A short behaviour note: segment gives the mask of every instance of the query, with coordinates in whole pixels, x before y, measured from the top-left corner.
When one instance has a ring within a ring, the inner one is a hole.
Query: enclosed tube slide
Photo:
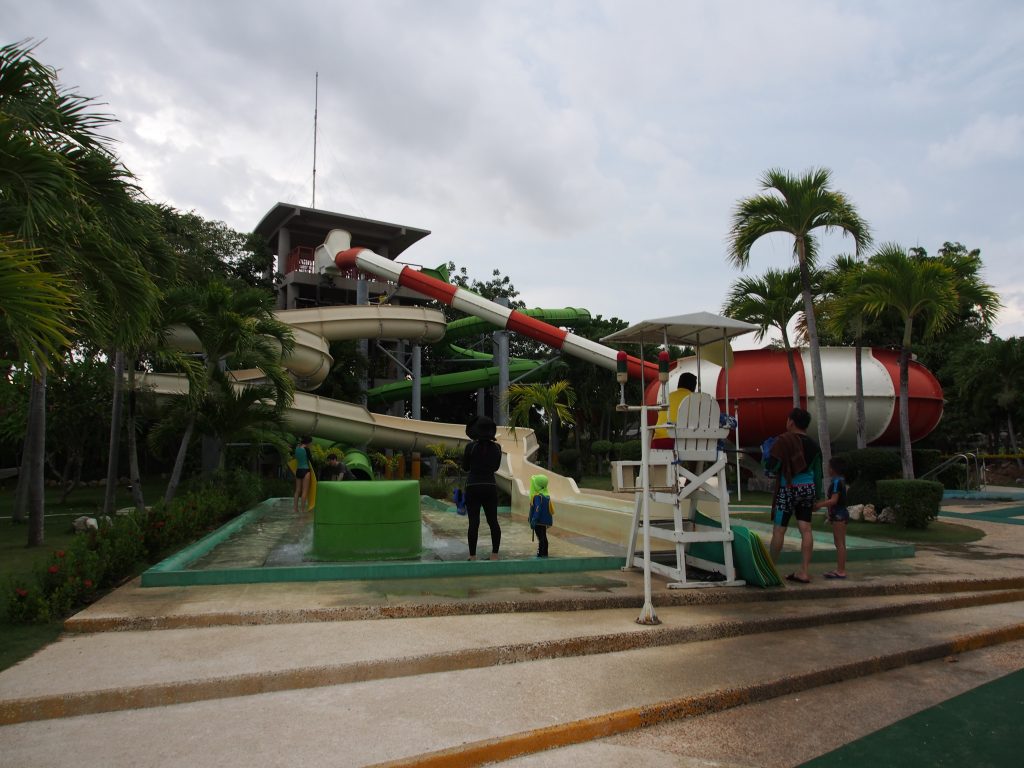
[[[740,442],[743,446],[759,446],[763,440],[780,432],[792,407],[792,382],[785,351],[774,349],[735,351],[729,370],[729,396],[731,413],[739,415]],[[874,446],[899,445],[899,370],[898,351],[865,347],[862,351],[862,373],[867,443]],[[856,444],[856,411],[855,349],[847,347],[826,347],[821,349],[824,384],[828,397],[829,431],[834,447],[853,448]],[[940,421],[944,403],[941,385],[930,371],[915,361],[911,361],[909,373],[909,409],[911,440],[916,441],[930,433]],[[669,377],[669,390],[677,389],[680,376],[688,373],[696,375],[699,363],[702,387],[724,403],[725,378],[719,365],[692,357],[679,360]],[[815,417],[817,412],[811,385],[809,349],[798,352],[796,363],[801,405]],[[647,402],[654,402],[658,392],[650,387],[646,394]],[[813,423],[809,433],[817,431]]]

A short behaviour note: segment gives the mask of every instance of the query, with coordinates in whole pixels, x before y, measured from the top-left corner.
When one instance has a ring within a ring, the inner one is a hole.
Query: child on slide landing
[[[547,528],[553,525],[554,506],[548,491],[548,477],[542,474],[531,476],[531,486],[530,490],[531,504],[529,515],[529,521],[531,528],[535,531],[538,541],[538,547],[537,558],[548,558],[548,547]]]

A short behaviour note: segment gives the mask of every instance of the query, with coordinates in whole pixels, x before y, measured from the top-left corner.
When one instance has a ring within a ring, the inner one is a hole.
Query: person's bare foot
[[[471,555],[467,558],[469,561],[473,561],[477,560],[477,556],[475,555]]]
[[[499,554],[496,552],[492,552],[490,555],[490,560],[494,561],[499,559]]]

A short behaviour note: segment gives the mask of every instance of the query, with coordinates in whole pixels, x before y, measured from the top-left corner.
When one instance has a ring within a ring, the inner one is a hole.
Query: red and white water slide
[[[516,332],[614,372],[618,351],[498,304],[407,265],[398,264],[367,249],[352,246],[349,232],[334,229],[316,252],[316,268],[329,272],[354,268],[379,277],[486,321],[500,328]],[[763,439],[778,432],[791,406],[791,380],[784,352],[768,349],[736,352],[730,370],[729,411],[740,414],[744,445],[759,445]],[[898,445],[898,367],[895,354],[889,350],[864,350],[864,399],[866,406],[868,443],[874,445]],[[825,388],[829,398],[829,426],[834,444],[852,446],[855,442],[854,348],[822,349]],[[942,387],[929,370],[912,360],[910,375],[910,416],[912,441],[930,434],[941,418],[943,407]],[[645,398],[651,404],[657,396],[657,365],[628,356],[628,372],[631,378],[642,378],[649,383]],[[724,378],[719,367],[706,359],[701,365],[702,388],[714,394],[725,408]],[[805,350],[797,361],[802,406],[815,413],[805,371],[810,369]],[[675,389],[683,372],[696,372],[697,359],[689,358],[674,361],[668,389]]]
[[[612,371],[616,370],[618,351],[484,298],[472,292],[446,282],[409,266],[396,263],[365,248],[352,247],[349,233],[343,230],[332,230],[324,243],[316,249],[316,268],[329,271],[355,268],[382,278],[458,310],[485,320],[502,329],[516,332],[568,354]],[[648,381],[657,380],[657,365],[632,356],[627,356],[627,369],[631,378],[643,378]]]

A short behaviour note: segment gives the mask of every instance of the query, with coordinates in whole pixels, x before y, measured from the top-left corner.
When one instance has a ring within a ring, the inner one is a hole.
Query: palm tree
[[[47,372],[70,344],[68,321],[72,302],[70,288],[61,277],[40,268],[40,254],[9,235],[0,234],[0,349],[8,359],[23,361],[33,375],[27,425],[23,447],[24,457],[31,457],[31,462],[22,462],[12,517],[15,522],[23,523],[31,517],[30,542],[42,543],[42,512],[32,518],[31,509],[41,508],[44,502],[41,480],[44,469],[43,457],[45,448],[45,386],[41,386]],[[41,482],[32,482],[37,476]]]
[[[758,341],[764,339],[772,327],[780,331],[791,375],[794,407],[800,407],[800,390],[794,350],[789,339],[788,324],[795,314],[801,311],[801,287],[799,270],[795,267],[788,270],[769,269],[760,277],[742,277],[733,284],[723,307],[723,314],[758,325],[758,330],[755,337]]]
[[[556,425],[570,425],[574,423],[573,407],[576,401],[576,394],[567,380],[560,380],[550,384],[511,384],[507,391],[507,402],[506,406],[509,411],[509,420],[514,432],[517,426],[525,427],[529,425],[531,411],[535,408],[541,411],[548,424],[548,468],[552,470],[554,463],[553,447]]]
[[[0,342],[7,358],[25,361],[33,371],[49,368],[52,362],[59,359],[64,349],[70,346],[69,336],[71,332],[67,324],[71,303],[67,285],[61,276],[43,271],[40,267],[40,254],[7,235],[0,234],[0,335]]]
[[[280,415],[291,402],[295,386],[281,363],[282,353],[290,352],[294,346],[294,336],[289,326],[277,320],[273,314],[274,297],[260,289],[233,286],[215,280],[202,287],[182,288],[172,292],[168,300],[173,310],[168,315],[168,320],[186,325],[197,337],[205,358],[203,383],[197,392],[190,386],[190,397],[185,403],[185,431],[164,499],[168,502],[176,492],[189,442],[196,428],[215,442],[206,470],[213,469],[220,461],[224,439],[231,429],[230,419],[217,419],[217,413],[230,413],[232,404],[241,396],[235,393],[235,380],[230,371],[258,370],[261,378],[260,400],[271,402],[271,410]]]
[[[866,326],[864,313],[847,299],[857,291],[865,264],[851,255],[841,255],[836,257],[830,270],[824,273],[822,284],[824,299],[819,306],[830,330],[838,336],[853,339],[855,352],[855,392],[856,444],[859,450],[867,446],[865,404],[863,382],[863,342]]]
[[[138,191],[131,185],[131,177],[109,150],[109,141],[100,132],[114,118],[94,111],[94,101],[59,86],[57,72],[33,57],[34,43],[22,42],[0,47],[0,234],[15,237],[40,253],[42,271],[61,276],[75,290],[71,297],[73,311],[61,319],[76,335],[97,340],[112,336],[114,329],[132,329],[155,308],[155,291],[133,248],[136,236],[131,219]],[[44,367],[34,376],[19,485],[25,482],[29,521],[28,542],[32,547],[43,543],[43,531],[46,373]]]
[[[815,245],[811,233],[819,228],[827,232],[838,230],[853,237],[858,253],[871,243],[869,227],[843,193],[830,189],[831,173],[828,169],[813,169],[798,177],[779,169],[769,169],[761,179],[761,187],[768,192],[739,201],[734,212],[730,235],[729,261],[739,268],[745,268],[749,262],[751,248],[762,236],[774,233],[786,233],[794,237],[794,257],[799,265],[804,310],[811,355],[813,385],[817,414],[818,436],[825,467],[831,456],[830,440],[819,345],[813,300],[811,273],[814,265]]]
[[[926,339],[947,327],[956,316],[959,305],[955,273],[939,260],[913,258],[897,244],[884,244],[869,260],[858,281],[859,287],[849,298],[849,311],[862,311],[877,317],[887,312],[894,312],[901,319],[899,403],[900,439],[903,478],[914,479],[909,420],[909,367],[915,322],[920,323]]]

